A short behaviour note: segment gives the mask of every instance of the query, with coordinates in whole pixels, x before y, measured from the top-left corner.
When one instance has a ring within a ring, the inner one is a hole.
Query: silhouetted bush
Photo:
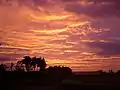
[[[63,67],[59,66],[52,66],[54,67],[51,66],[47,68],[48,73],[49,73],[60,76],[68,76],[72,74],[72,70],[68,67],[61,66]]]

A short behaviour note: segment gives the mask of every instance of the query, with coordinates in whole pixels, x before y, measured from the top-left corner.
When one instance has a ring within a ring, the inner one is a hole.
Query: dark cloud
[[[91,27],[98,29],[99,28],[103,29],[103,31],[103,32],[94,34],[94,33],[89,34],[88,37],[93,40],[97,39],[98,41],[98,39],[102,40],[111,41],[109,42],[114,41],[116,41],[114,42],[120,41],[120,32],[119,27],[120,19],[116,17],[113,17],[109,18],[102,18],[98,20],[94,20],[91,24]],[[106,31],[104,31],[105,30],[106,28]]]
[[[94,3],[89,4],[88,2],[86,5],[83,5],[79,3],[71,3],[66,5],[66,10],[72,12],[76,13],[77,14],[83,14],[93,17],[93,18],[98,17],[108,17],[113,16],[111,17],[115,16],[118,16],[119,18],[120,14],[120,5],[119,7],[120,2],[119,5],[116,0],[116,2],[112,2],[100,3],[102,2],[95,3],[95,0],[90,0]]]
[[[4,55],[0,55],[0,61],[7,61],[11,60],[11,57],[9,56]]]
[[[81,0],[59,0],[62,2],[74,2],[72,3],[79,1],[83,1]]]
[[[112,5],[115,7],[112,9],[118,9],[119,11],[120,7],[120,0],[87,0],[90,1],[97,3],[102,3],[100,2],[106,3],[104,2],[109,3],[114,3]]]
[[[0,47],[0,49],[4,51],[5,50],[7,50],[16,51],[14,50],[19,51],[30,51],[28,49],[18,48],[5,47]]]
[[[88,0],[88,2],[97,2],[95,3],[99,2],[97,3],[104,2],[112,2],[119,3],[120,1],[120,0]]]
[[[95,49],[99,49],[98,53],[97,51],[96,53],[99,55],[108,56],[112,55],[116,55],[120,54],[120,43],[116,42],[110,42],[106,43],[98,42],[91,42],[93,43],[88,43],[89,46],[94,49],[95,47]]]
[[[0,61],[16,61],[18,57],[23,57],[25,55],[23,54],[9,54],[5,53],[7,54],[0,54]]]
[[[8,44],[4,42],[0,42],[0,46],[8,45]]]
[[[33,0],[33,1],[35,5],[39,5],[43,6],[49,3],[49,0]]]

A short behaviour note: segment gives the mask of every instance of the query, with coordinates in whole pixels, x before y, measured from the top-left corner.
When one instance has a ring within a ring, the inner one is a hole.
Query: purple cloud
[[[110,42],[106,43],[98,42],[94,42],[90,43],[87,43],[90,47],[94,49],[94,48],[101,49],[97,52],[96,53],[96,54],[104,56],[117,55],[119,55],[120,53],[120,43],[116,42]]]
[[[92,0],[90,1],[94,3],[88,4],[90,3],[86,3],[86,5],[83,5],[79,3],[73,3],[67,4],[65,9],[68,11],[73,12],[80,15],[81,14],[88,15],[86,16],[91,16],[92,18],[96,18],[94,17],[99,18],[97,17],[101,18],[99,17],[103,18],[101,17],[107,17],[105,18],[110,17],[117,17],[115,16],[119,17],[120,15],[120,9],[119,11],[120,7],[119,4],[117,4],[120,3],[120,2],[117,3],[117,1],[115,2],[109,2],[109,1],[105,3],[103,2],[104,3],[98,2],[96,3],[94,2],[98,0]]]

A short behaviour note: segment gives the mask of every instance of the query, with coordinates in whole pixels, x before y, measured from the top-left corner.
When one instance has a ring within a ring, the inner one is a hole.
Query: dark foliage
[[[5,70],[5,66],[6,65],[2,64],[0,66],[0,72],[4,72]]]
[[[52,66],[54,67],[51,66],[47,68],[47,71],[50,73],[55,75],[68,76],[72,74],[72,70],[68,67],[61,66],[63,67],[59,66]]]
[[[19,61],[22,63],[20,64],[25,64],[26,71],[28,71],[28,72],[32,70],[30,69],[35,70],[36,66],[40,68],[40,70],[45,70],[46,65],[47,65],[44,58],[40,57],[38,58],[34,57],[32,58],[29,56],[25,56],[23,60]]]
[[[94,72],[94,74],[82,75],[76,75],[72,73],[72,69],[68,67],[62,66],[48,66],[50,67],[46,68],[47,65],[45,59],[41,57],[38,58],[36,57],[25,56],[22,60],[17,61],[17,63],[16,64],[12,63],[10,63],[9,70],[7,70],[8,66],[4,64],[1,64],[0,67],[0,85],[3,86],[4,90],[9,90],[7,89],[14,90],[120,90],[120,84],[119,86],[120,80],[120,71],[117,71],[116,73],[111,70],[108,71],[110,72],[104,72],[101,70]],[[37,72],[35,69],[39,67],[40,68]],[[1,86],[0,90],[2,88]]]

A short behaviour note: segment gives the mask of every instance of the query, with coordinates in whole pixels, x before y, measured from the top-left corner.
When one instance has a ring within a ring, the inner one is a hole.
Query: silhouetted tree
[[[11,71],[13,71],[13,69],[14,63],[11,63],[10,68]]]
[[[71,75],[72,73],[72,69],[68,67],[63,67],[65,66],[62,67],[64,75]]]
[[[16,71],[20,72],[24,72],[25,71],[24,67],[22,63],[22,61],[19,61],[17,62],[15,67]]]
[[[46,63],[45,59],[41,57],[39,58],[37,58],[36,61],[37,66],[40,67],[40,71],[43,70],[45,70],[47,64]]]
[[[62,66],[63,67],[59,66],[52,66],[54,67],[51,66],[47,68],[47,71],[52,74],[60,76],[65,76],[63,77],[68,76],[72,74],[72,72],[71,68]]]
[[[116,74],[120,74],[120,70],[119,69],[116,73]]]
[[[19,63],[25,64],[26,71],[29,71],[34,70],[35,71],[36,66],[40,68],[40,70],[45,70],[46,65],[47,65],[44,58],[41,57],[37,58],[35,57],[31,58],[30,56],[25,56],[23,60],[19,61]]]
[[[34,72],[37,64],[36,60],[38,59],[35,57],[33,57],[31,61],[31,67],[32,65]]]
[[[25,56],[23,60],[21,60],[22,64],[25,64],[26,70],[29,71],[30,71],[31,65],[32,60],[30,56]]]
[[[108,74],[109,73],[110,74],[114,74],[113,70],[109,70]]]
[[[5,71],[5,67],[4,64],[1,64],[0,67],[0,72],[1,72]]]

